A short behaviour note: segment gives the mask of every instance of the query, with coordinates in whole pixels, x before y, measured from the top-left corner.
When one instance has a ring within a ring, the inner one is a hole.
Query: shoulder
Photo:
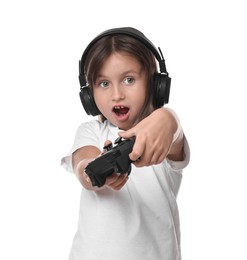
[[[98,130],[97,129],[99,130],[101,128],[102,122],[100,122],[100,121],[96,119],[92,119],[92,120],[85,122],[81,123],[78,128],[78,129],[82,129],[86,130],[87,129],[94,129]]]
[[[97,119],[92,119],[92,120],[85,122],[81,123],[78,128],[78,131],[83,131],[85,133],[86,131],[91,132],[96,132],[96,133],[104,131],[108,129],[114,129],[115,127],[107,120],[103,122],[102,122]]]
[[[87,139],[87,138],[91,139],[92,138],[96,140],[101,140],[103,139],[104,141],[108,139],[112,141],[113,140],[115,140],[118,136],[118,134],[117,134],[119,130],[116,126],[112,125],[108,120],[106,120],[103,122],[100,121],[96,119],[93,119],[93,120],[86,122],[84,122],[81,124],[79,126],[76,133],[76,138],[82,138],[82,137]]]

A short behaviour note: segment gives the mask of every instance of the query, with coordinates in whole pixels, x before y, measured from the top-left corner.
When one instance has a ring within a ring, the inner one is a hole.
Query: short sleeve
[[[99,144],[99,137],[97,133],[99,133],[100,123],[100,122],[96,120],[92,120],[92,121],[84,123],[81,124],[78,128],[75,135],[74,142],[68,154],[61,159],[61,166],[70,172],[73,172],[72,163],[72,156],[73,152],[80,148],[84,146],[88,146],[89,145],[97,147],[100,149]]]
[[[189,145],[187,141],[186,137],[184,137],[184,160],[182,161],[174,161],[167,159],[167,161],[171,168],[176,171],[179,171],[183,169],[189,164],[190,158],[190,150]]]

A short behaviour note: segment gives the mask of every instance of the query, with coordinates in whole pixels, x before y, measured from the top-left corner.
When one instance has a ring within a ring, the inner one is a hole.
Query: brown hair
[[[157,71],[157,66],[155,58],[153,54],[143,43],[136,39],[132,37],[126,35],[122,35],[109,35],[102,38],[97,41],[91,48],[88,53],[85,63],[85,74],[88,82],[91,87],[91,91],[93,92],[92,86],[94,85],[99,71],[104,62],[112,53],[117,52],[124,52],[130,55],[136,59],[140,63],[144,70],[147,76],[147,88],[146,99],[144,104],[143,109],[140,114],[138,121],[140,121],[147,116],[154,110],[153,103],[153,91],[154,75]],[[103,115],[101,118],[103,122],[105,119]]]

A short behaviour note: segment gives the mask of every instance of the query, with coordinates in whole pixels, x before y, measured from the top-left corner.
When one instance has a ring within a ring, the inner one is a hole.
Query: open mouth
[[[124,106],[114,106],[113,108],[113,112],[118,116],[123,116],[127,114],[129,110],[129,108]]]

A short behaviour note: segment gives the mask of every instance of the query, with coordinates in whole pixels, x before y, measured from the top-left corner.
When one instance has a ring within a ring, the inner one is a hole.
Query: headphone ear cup
[[[153,102],[154,108],[159,108],[168,103],[169,101],[170,90],[171,78],[168,76],[164,74],[159,73],[155,73],[154,78],[154,87]]]
[[[84,86],[83,88],[82,86],[80,93],[79,92],[81,102],[84,108],[84,109],[88,115],[96,116],[97,115],[101,114],[101,113],[98,108],[95,102],[89,86]]]

